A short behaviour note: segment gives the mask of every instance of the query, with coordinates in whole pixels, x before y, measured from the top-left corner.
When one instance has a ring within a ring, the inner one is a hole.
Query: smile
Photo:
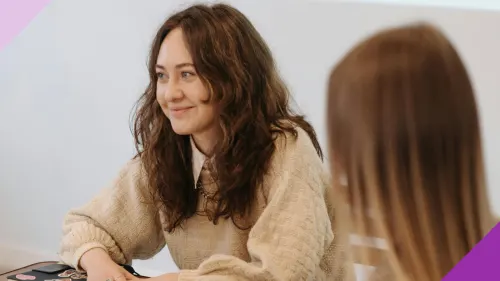
[[[183,107],[181,108],[174,108],[170,109],[170,114],[175,117],[180,117],[190,110],[191,109],[195,107]]]

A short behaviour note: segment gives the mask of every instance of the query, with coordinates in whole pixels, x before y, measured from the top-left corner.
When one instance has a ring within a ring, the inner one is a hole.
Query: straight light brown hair
[[[385,264],[395,280],[441,280],[484,236],[493,227],[487,198],[478,115],[472,86],[463,63],[453,46],[439,30],[428,24],[414,24],[401,27],[388,29],[373,35],[356,46],[336,65],[329,78],[327,121],[329,140],[329,149],[335,189],[341,193],[350,207],[352,231],[365,236],[375,236],[386,240],[388,248]],[[366,251],[365,259],[373,260],[371,252]]]

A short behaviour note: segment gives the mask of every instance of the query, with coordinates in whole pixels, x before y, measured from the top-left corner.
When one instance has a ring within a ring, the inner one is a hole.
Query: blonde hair
[[[356,46],[339,62],[332,72],[329,80],[327,122],[329,138],[329,149],[335,189],[340,191],[349,206],[353,230],[363,235],[383,238],[388,245],[386,264],[396,280],[439,280],[472,249],[492,227],[486,192],[479,122],[473,90],[466,70],[454,47],[439,30],[429,24],[416,24],[386,30],[373,35]],[[346,187],[340,183],[341,176],[347,179]],[[372,259],[370,252],[366,252],[365,259]]]

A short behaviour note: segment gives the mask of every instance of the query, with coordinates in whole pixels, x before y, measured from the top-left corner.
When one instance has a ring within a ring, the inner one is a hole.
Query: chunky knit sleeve
[[[111,258],[117,263],[128,264],[135,258],[142,259],[149,258],[161,250],[165,244],[165,240],[161,227],[158,210],[154,205],[152,194],[144,183],[144,176],[139,159],[134,159],[124,166],[117,177],[108,187],[104,189],[88,203],[82,207],[71,210],[66,216],[63,223],[63,236],[60,247],[59,256],[63,262],[79,269],[79,261],[83,254],[92,248],[101,248],[107,251]]]
[[[347,263],[347,259],[336,259],[346,255],[338,254],[343,248],[334,232],[333,221],[329,208],[330,202],[326,195],[329,184],[329,177],[309,138],[304,131],[299,130],[298,138],[288,135],[285,141],[278,143],[268,179],[264,184],[269,186],[269,200],[267,206],[249,233],[247,248],[251,258],[250,263],[229,255],[214,255],[207,259],[195,270],[182,270],[179,277],[179,281],[213,281],[250,280],[254,281],[269,280],[351,280],[352,275],[345,270]]]

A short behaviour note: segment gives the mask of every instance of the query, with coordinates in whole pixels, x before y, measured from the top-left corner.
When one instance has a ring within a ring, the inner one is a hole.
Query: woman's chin
[[[180,130],[173,129],[174,132],[178,135],[191,135],[191,132],[188,130],[178,129]]]

